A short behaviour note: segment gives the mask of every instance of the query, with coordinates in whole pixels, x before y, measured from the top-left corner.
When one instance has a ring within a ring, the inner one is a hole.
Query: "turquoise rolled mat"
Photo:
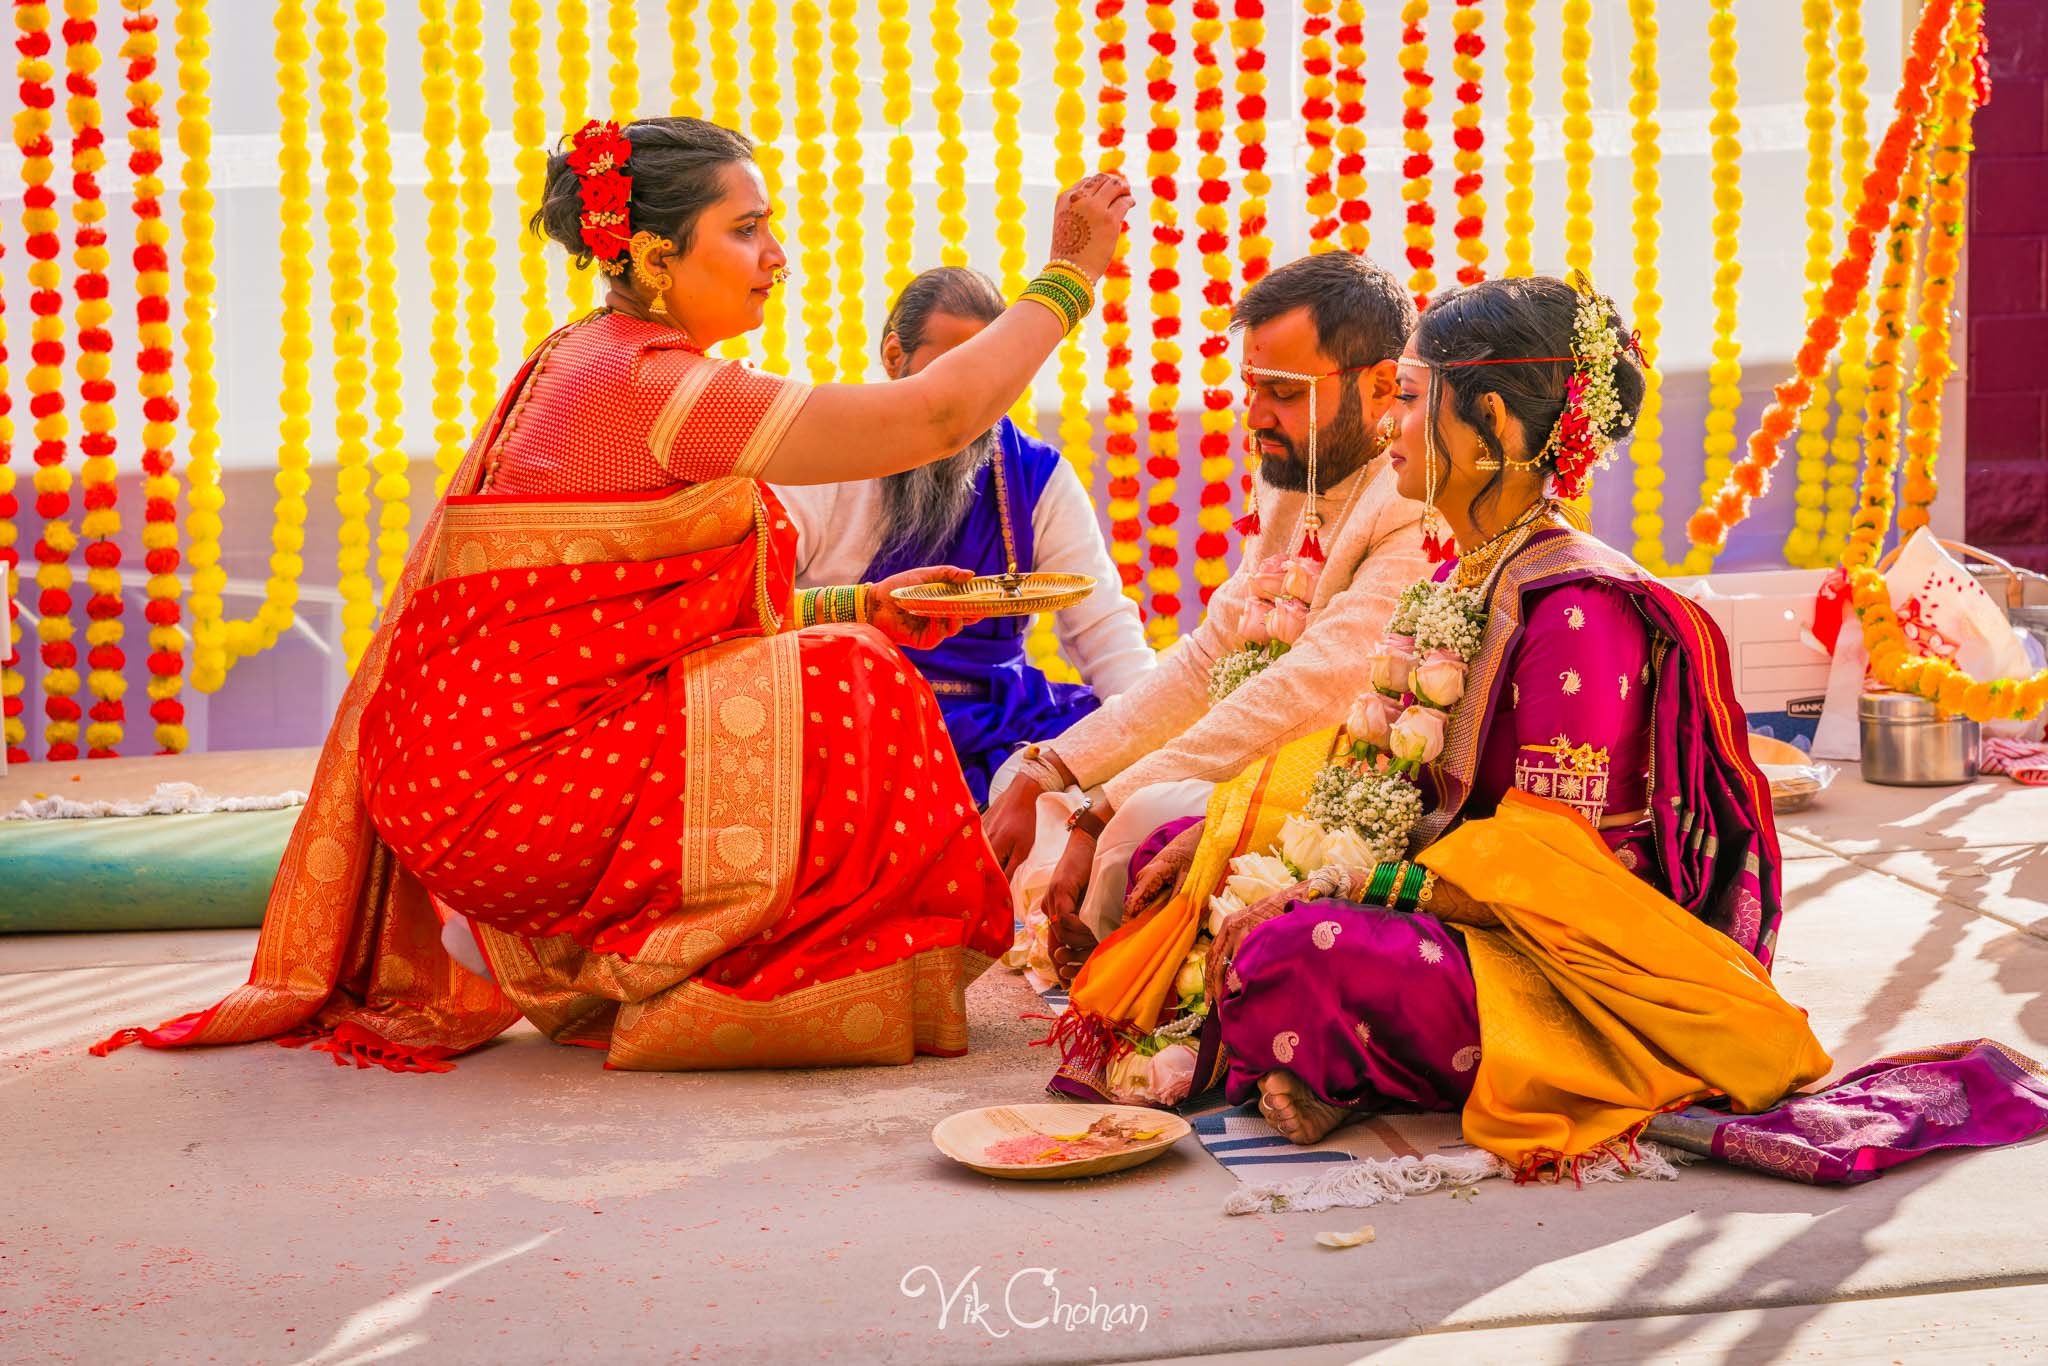
[[[277,810],[0,822],[0,933],[251,927],[260,924],[270,888],[301,806]]]

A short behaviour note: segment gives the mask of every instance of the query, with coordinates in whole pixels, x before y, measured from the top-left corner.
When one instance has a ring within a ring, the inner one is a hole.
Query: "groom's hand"
[[[1043,904],[1050,926],[1051,956],[1064,984],[1070,984],[1096,943],[1095,937],[1082,922],[1080,914],[1089,884],[1096,846],[1095,838],[1080,830],[1072,831],[1047,888]]]

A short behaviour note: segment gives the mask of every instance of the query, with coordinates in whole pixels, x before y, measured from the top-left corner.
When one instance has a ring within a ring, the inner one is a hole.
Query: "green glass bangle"
[[[1033,281],[1023,290],[1023,297],[1036,298],[1052,305],[1067,322],[1069,330],[1078,325],[1080,314],[1074,300],[1042,277]]]
[[[1362,898],[1364,904],[1382,904],[1399,870],[1399,864],[1382,862],[1376,865]]]
[[[1036,277],[1032,283],[1056,289],[1070,300],[1076,307],[1085,313],[1093,302],[1091,294],[1074,280],[1062,274],[1047,272]]]
[[[1420,893],[1426,877],[1426,869],[1411,863],[1402,864],[1404,870],[1393,899],[1395,908],[1405,912],[1414,910],[1420,902]]]

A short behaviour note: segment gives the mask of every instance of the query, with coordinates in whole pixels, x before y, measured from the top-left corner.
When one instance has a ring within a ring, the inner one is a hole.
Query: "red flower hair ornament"
[[[624,272],[630,233],[629,217],[632,187],[627,167],[633,146],[616,122],[592,119],[572,137],[566,161],[578,177],[582,212],[579,219],[581,240],[601,271],[615,277]]]

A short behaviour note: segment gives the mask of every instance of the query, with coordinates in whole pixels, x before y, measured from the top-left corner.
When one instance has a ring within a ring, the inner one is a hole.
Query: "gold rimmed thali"
[[[1035,573],[984,575],[960,583],[934,582],[914,585],[895,590],[892,598],[908,613],[931,618],[978,618],[1029,615],[1062,610],[1083,601],[1096,586],[1093,576],[1050,572]]]

